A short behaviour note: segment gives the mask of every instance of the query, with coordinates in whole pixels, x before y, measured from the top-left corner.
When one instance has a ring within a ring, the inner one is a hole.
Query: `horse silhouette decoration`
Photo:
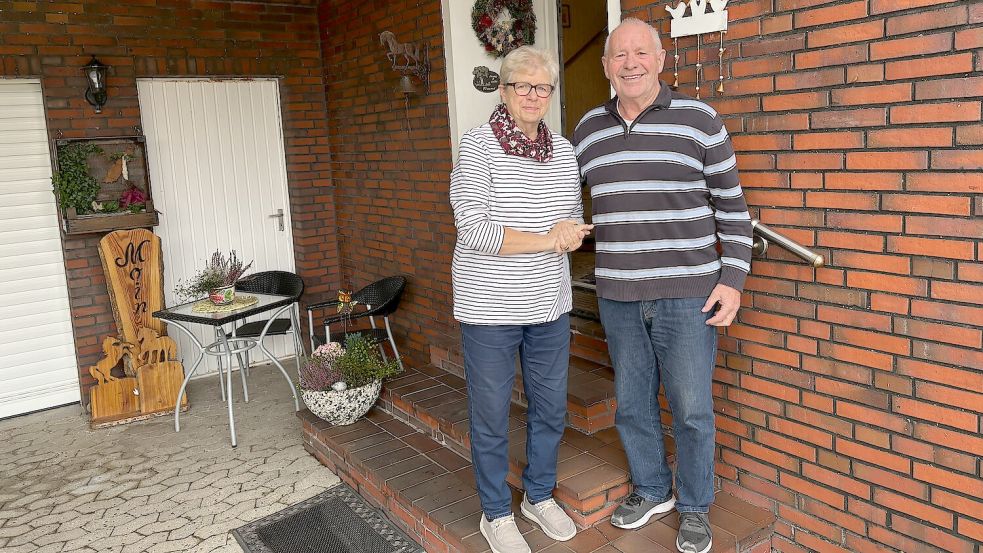
[[[410,69],[415,68],[421,64],[420,54],[421,49],[419,44],[411,43],[402,43],[398,41],[393,33],[389,31],[385,31],[380,34],[380,43],[388,48],[387,57],[393,65],[393,69]],[[398,59],[401,55],[403,59],[404,64],[398,65]]]

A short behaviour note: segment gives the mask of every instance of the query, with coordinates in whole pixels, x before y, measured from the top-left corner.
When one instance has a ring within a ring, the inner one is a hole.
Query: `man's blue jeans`
[[[673,417],[673,427],[677,456],[676,490],[678,511],[707,513],[714,496],[713,485],[715,430],[711,384],[717,349],[717,329],[705,323],[714,313],[700,313],[707,298],[673,298],[634,302],[620,302],[599,298],[600,315],[615,373],[615,382],[618,405],[615,420],[629,463],[635,492],[650,501],[662,501],[672,492],[672,473],[666,460],[658,397],[660,383],[664,387]]]
[[[526,492],[532,504],[550,498],[556,483],[557,457],[560,440],[565,426],[569,356],[570,323],[568,315],[564,313],[557,321],[534,325],[480,325],[462,324],[463,346],[469,402],[471,453],[479,497],[484,514],[491,520],[511,514],[511,496],[506,480],[508,469],[508,419],[515,374],[516,354],[520,356],[524,390],[528,399],[526,445],[527,465],[521,478]]]

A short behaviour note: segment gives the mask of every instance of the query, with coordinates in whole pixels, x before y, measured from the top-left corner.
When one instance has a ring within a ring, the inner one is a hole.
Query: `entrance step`
[[[558,459],[556,499],[580,528],[587,528],[610,516],[620,500],[627,495],[629,478],[627,461],[615,428],[606,428],[590,435],[568,426],[561,441]],[[470,459],[469,427],[465,380],[456,375],[448,374],[433,366],[426,366],[419,369],[409,369],[400,377],[385,384],[379,403],[386,411],[466,459]],[[521,488],[521,474],[526,464],[525,407],[513,402],[509,419],[509,483],[516,488]],[[569,400],[568,406],[573,405],[578,398]]]
[[[569,425],[589,435],[608,428],[613,428],[616,406],[613,369],[601,360],[593,360],[587,356],[602,358],[606,355],[593,355],[589,350],[583,355],[571,354],[568,367],[568,403]],[[438,378],[444,375],[448,376],[455,388],[463,393],[463,369],[455,365],[449,365],[450,369],[445,370],[432,365],[427,365],[417,369],[420,373]],[[528,404],[523,389],[521,373],[518,371],[513,388],[513,401],[523,407]],[[434,389],[426,395],[439,392]],[[589,340],[580,336],[579,341]],[[572,344],[578,340],[576,336]]]
[[[390,518],[421,543],[429,553],[482,553],[488,551],[487,544],[477,530],[481,512],[470,463],[452,450],[376,406],[366,417],[349,426],[332,427],[306,410],[298,414],[303,423],[305,448],[372,504],[386,511]],[[626,531],[612,527],[605,517],[592,527],[580,531],[576,537],[568,542],[556,543],[519,515],[516,522],[533,551],[555,553],[673,552],[678,519],[672,512],[636,530]],[[714,552],[769,552],[774,515],[727,494],[718,493],[710,514],[714,532]],[[517,513],[520,492],[513,490],[513,509]],[[599,437],[578,434],[577,439],[602,442]]]

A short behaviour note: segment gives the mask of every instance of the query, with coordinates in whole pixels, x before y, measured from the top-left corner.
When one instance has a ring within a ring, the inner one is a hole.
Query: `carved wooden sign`
[[[183,367],[177,359],[176,343],[165,335],[163,322],[152,317],[152,313],[163,308],[163,270],[160,237],[145,229],[115,231],[102,238],[99,249],[119,336],[106,336],[103,342],[104,358],[88,370],[98,384],[90,389],[91,427],[96,428],[172,413],[177,397],[177,393],[184,378]],[[187,410],[188,400],[185,394],[180,409]]]
[[[115,320],[119,331],[125,341],[134,344],[139,343],[141,328],[153,329],[159,335],[165,335],[163,322],[152,317],[152,313],[164,308],[163,289],[163,267],[160,238],[147,229],[119,230],[108,234],[100,240],[99,251],[106,277]]]

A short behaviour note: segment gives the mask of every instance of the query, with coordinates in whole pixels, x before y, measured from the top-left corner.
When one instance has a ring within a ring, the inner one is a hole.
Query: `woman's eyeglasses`
[[[534,88],[537,96],[541,98],[549,98],[555,88],[553,85],[547,84],[542,84],[534,85],[524,82],[510,82],[505,84],[505,86],[511,86],[516,94],[520,96],[528,96]]]

